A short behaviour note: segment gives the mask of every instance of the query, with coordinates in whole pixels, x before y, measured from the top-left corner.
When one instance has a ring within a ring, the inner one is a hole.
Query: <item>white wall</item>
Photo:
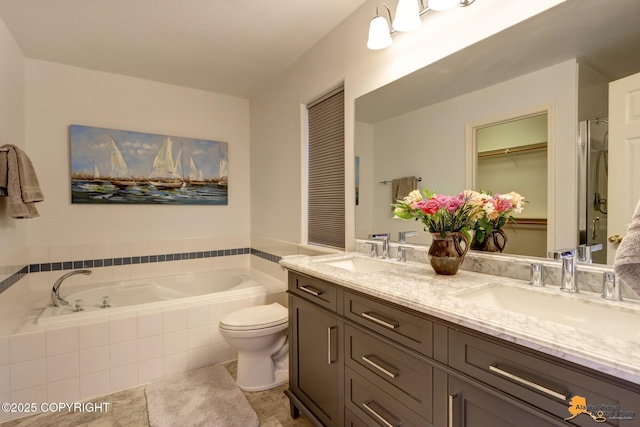
[[[151,245],[168,240],[213,238],[219,241],[230,239],[232,245],[249,245],[249,214],[249,102],[245,99],[57,64],[38,60],[26,59],[26,107],[27,147],[38,174],[46,201],[39,206],[41,218],[31,223],[28,229],[28,245],[38,253],[48,246],[52,253],[58,247],[77,246],[86,252],[95,243],[147,242]],[[229,206],[83,205],[70,203],[69,124],[74,124],[223,141],[229,142]]]
[[[416,32],[395,34],[393,45],[382,51],[371,51],[366,48],[368,25],[375,12],[377,1],[368,2],[351,15],[287,70],[275,79],[268,90],[251,100],[252,205],[255,213],[251,216],[252,235],[291,242],[293,244],[304,243],[305,194],[303,166],[305,162],[303,120],[303,106],[344,81],[345,87],[346,185],[347,249],[355,248],[354,166],[354,99],[386,84],[562,2],[558,0],[504,2],[497,0],[486,0],[476,2],[470,7],[445,13],[430,13],[422,18],[425,24]]]
[[[24,149],[25,144],[24,59],[21,52],[15,41],[2,20],[0,18],[0,145],[12,144]],[[6,198],[0,198],[0,281],[14,273],[17,267],[26,264],[26,248],[27,222],[36,220],[16,220],[9,217],[7,212],[8,204]]]

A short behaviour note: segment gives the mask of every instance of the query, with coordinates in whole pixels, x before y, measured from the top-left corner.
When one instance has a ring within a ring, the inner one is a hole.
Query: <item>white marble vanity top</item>
[[[327,260],[334,260],[369,257],[359,253],[347,253],[336,255],[308,256],[285,256],[279,263],[287,269],[320,278],[357,291],[454,323],[609,374],[640,385],[640,335],[627,339],[614,338],[615,334],[597,333],[546,320],[542,320],[520,313],[488,307],[456,296],[462,292],[492,284],[531,288],[527,281],[461,270],[454,276],[437,275],[427,264],[413,262],[379,261],[391,263],[394,267],[384,271],[360,272],[351,271],[326,264]],[[621,302],[605,301],[599,294],[583,291],[578,294],[567,294],[552,286],[546,286],[541,292],[554,293],[562,298],[576,298],[591,304],[610,304],[612,309],[640,312],[640,301],[626,301]],[[618,325],[611,323],[610,328],[615,329]]]

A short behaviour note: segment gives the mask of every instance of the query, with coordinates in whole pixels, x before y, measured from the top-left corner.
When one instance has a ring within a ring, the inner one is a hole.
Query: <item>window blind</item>
[[[344,90],[341,88],[326,97],[308,106],[308,243],[345,249],[345,197],[344,144]]]

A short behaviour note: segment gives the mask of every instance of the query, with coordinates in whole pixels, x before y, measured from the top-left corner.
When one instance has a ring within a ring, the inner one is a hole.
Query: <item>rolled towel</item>
[[[640,200],[639,200],[632,218],[631,222],[628,227],[625,235],[616,252],[614,263],[614,270],[615,274],[634,290],[640,296]]]

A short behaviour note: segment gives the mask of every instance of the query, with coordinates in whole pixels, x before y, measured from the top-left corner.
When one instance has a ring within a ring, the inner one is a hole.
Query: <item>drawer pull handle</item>
[[[374,313],[370,312],[362,312],[360,315],[366,319],[370,320],[392,330],[396,329],[400,326],[399,325],[398,323],[392,320],[390,321],[386,321],[389,319],[382,319],[378,316],[374,316]],[[390,323],[393,322],[395,323]]]
[[[388,376],[392,378],[397,378],[400,374],[400,372],[395,368],[391,367],[391,370],[387,369],[380,364],[375,362],[371,359],[372,357],[377,359],[376,356],[368,355],[362,355],[361,359],[380,371]]]
[[[299,285],[298,288],[299,289],[305,292],[315,296],[319,296],[322,295],[323,292],[317,289],[307,285]]]
[[[544,393],[551,396],[564,401],[568,401],[568,397],[564,394],[560,393],[548,388],[518,376],[514,374],[499,368],[494,365],[490,365],[489,370],[510,379]]]
[[[453,427],[454,425],[454,401],[457,396],[457,394],[450,394],[448,397],[448,427]]]
[[[402,423],[399,421],[393,423],[388,421],[387,419],[382,416],[379,412],[387,412],[383,409],[373,401],[369,400],[370,401],[362,402],[362,406],[377,419],[382,422],[385,426],[390,427],[399,427]],[[373,410],[372,405],[378,406],[378,410]]]
[[[329,326],[327,332],[327,349],[328,347],[327,362],[329,366],[337,361],[332,357],[332,342],[333,342],[332,338],[332,334],[333,330],[335,330],[336,326]]]

